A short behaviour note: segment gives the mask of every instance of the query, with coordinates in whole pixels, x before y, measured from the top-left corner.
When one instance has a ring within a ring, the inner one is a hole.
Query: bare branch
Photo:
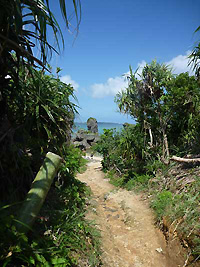
[[[184,163],[195,163],[200,162],[200,158],[195,158],[191,159],[183,158],[175,156],[172,156],[170,159],[170,160]]]

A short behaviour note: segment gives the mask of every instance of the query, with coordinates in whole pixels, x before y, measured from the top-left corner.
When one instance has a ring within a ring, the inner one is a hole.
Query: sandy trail
[[[100,158],[94,158],[93,161],[89,163],[86,172],[78,175],[78,179],[90,186],[93,193],[92,205],[94,205],[93,211],[90,211],[88,215],[89,219],[95,220],[97,227],[101,230],[103,255],[102,256],[103,266],[110,267],[174,267],[181,266],[174,262],[170,262],[166,248],[166,243],[163,235],[154,225],[154,219],[152,213],[147,204],[142,200],[140,196],[135,194],[134,192],[130,192],[123,189],[117,189],[105,179],[105,175],[101,170]]]

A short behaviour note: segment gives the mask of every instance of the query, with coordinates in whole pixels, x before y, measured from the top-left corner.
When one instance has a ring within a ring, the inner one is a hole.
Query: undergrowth
[[[99,233],[90,222],[86,221],[84,217],[85,209],[85,199],[89,192],[84,184],[74,178],[73,180],[69,181],[68,187],[62,190],[53,187],[49,193],[48,198],[40,213],[34,226],[34,230],[27,236],[16,231],[14,224],[15,219],[14,216],[4,217],[4,227],[0,226],[0,232],[1,238],[0,242],[1,252],[0,260],[1,266],[79,266],[78,262],[87,262],[88,266],[97,266],[100,264],[99,255]]]
[[[66,160],[63,164],[59,175],[61,176],[51,188],[43,206],[32,229],[27,235],[16,231],[15,225],[17,216],[17,211],[21,203],[17,203],[9,206],[2,205],[0,209],[0,217],[1,221],[0,228],[0,266],[6,266],[10,267],[19,266],[69,266],[73,267],[78,266],[101,266],[100,258],[99,233],[92,223],[85,219],[85,214],[86,200],[91,193],[85,184],[74,178],[77,171],[85,169],[85,161],[81,156],[79,150],[72,148],[65,152]]]
[[[200,204],[200,181],[199,177],[200,171],[199,167],[196,167],[188,169],[181,168],[175,172],[177,167],[174,163],[170,166],[165,166],[159,163],[161,166],[157,170],[157,175],[139,175],[137,174],[133,177],[127,177],[126,175],[118,176],[114,170],[108,171],[106,177],[110,179],[110,183],[115,186],[124,188],[128,190],[133,190],[137,192],[142,192],[149,197],[151,206],[155,212],[157,224],[162,228],[164,218],[167,218],[169,226],[173,224],[183,245],[191,250],[191,253],[197,261],[200,257],[200,223],[199,219],[200,209],[199,202]],[[151,166],[152,170],[154,167],[152,164]],[[153,164],[156,166],[157,163]]]
[[[184,240],[183,245],[190,248],[192,253],[196,258],[200,259],[200,219],[199,221],[200,207],[199,205],[200,201],[200,181],[199,176],[194,176],[192,182],[187,184],[181,188],[177,185],[175,188],[174,184],[176,181],[176,177],[171,177],[171,182],[167,189],[157,190],[155,185],[151,188],[150,192],[153,196],[153,199],[151,203],[152,208],[154,209],[157,217],[157,222],[162,223],[162,218],[167,218],[170,225],[174,224],[176,226],[176,230],[181,240]],[[160,182],[162,179],[160,177]],[[164,189],[164,183],[163,186]]]
[[[117,176],[116,172],[113,170],[106,172],[106,177],[109,178],[109,182],[115,186],[124,188],[129,191],[134,189],[135,191],[139,191],[144,190],[148,187],[149,181],[149,179],[152,177],[148,175],[139,175],[135,174],[135,176],[131,178],[126,175],[120,176],[122,177]]]

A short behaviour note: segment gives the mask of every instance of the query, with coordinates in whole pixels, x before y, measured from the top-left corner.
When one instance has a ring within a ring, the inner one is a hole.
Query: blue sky
[[[117,92],[125,87],[126,83],[122,75],[129,71],[129,64],[134,69],[144,66],[145,63],[155,59],[159,62],[164,62],[172,64],[175,73],[178,73],[190,70],[187,66],[187,55],[193,47],[199,36],[194,34],[195,29],[200,25],[200,0],[142,0],[138,1],[132,0],[92,0],[82,1],[82,19],[77,38],[67,30],[60,15],[58,1],[52,0],[52,9],[61,26],[65,41],[65,48],[59,56],[54,55],[50,63],[55,71],[56,67],[62,67],[61,78],[66,83],[72,83],[76,89],[76,93],[81,109],[79,110],[80,116],[76,120],[84,122],[91,116],[97,118],[98,121],[117,122],[121,123],[126,122],[132,122],[132,119],[117,112],[117,106],[114,102],[114,97]],[[72,21],[71,31],[76,23]]]

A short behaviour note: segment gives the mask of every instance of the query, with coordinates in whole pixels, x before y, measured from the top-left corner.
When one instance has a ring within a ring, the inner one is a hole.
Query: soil
[[[100,158],[94,156],[89,163],[86,172],[82,174],[78,174],[77,178],[88,185],[91,189],[93,194],[91,201],[92,207],[88,212],[88,219],[94,220],[97,228],[101,231],[102,241],[102,258],[103,266],[108,267],[179,267],[186,266],[185,263],[186,258],[182,253],[180,246],[175,240],[175,246],[168,246],[163,234],[155,225],[155,220],[151,209],[149,208],[148,201],[143,200],[141,195],[136,194],[132,191],[127,191],[123,189],[118,189],[109,183],[108,179],[105,178],[105,174],[101,170]]]

